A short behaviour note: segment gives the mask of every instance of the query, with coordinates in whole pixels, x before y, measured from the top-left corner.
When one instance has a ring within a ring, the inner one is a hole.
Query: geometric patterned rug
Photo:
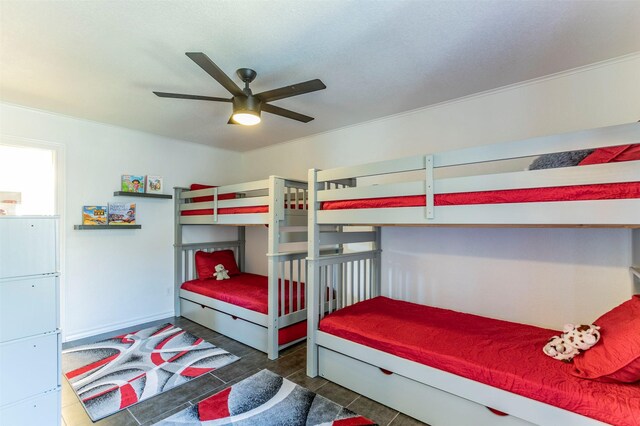
[[[268,370],[262,370],[254,375],[155,424],[155,426],[216,425],[259,426],[284,425],[338,425],[342,426],[371,425],[376,424],[365,417],[360,416],[345,408]]]
[[[171,324],[167,323],[93,343],[64,350],[62,357],[62,371],[92,420],[96,421],[146,399],[183,384],[203,374],[218,369],[239,359],[238,357],[207,342]]]

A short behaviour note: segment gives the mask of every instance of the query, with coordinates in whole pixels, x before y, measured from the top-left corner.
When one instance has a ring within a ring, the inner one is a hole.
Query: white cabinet
[[[56,330],[58,326],[58,306],[55,302],[59,294],[58,285],[58,276],[50,276],[19,278],[3,282],[0,286],[0,343],[27,336],[34,336],[49,331]]]
[[[59,308],[58,218],[53,216],[0,217],[0,425],[60,425],[61,392]]]

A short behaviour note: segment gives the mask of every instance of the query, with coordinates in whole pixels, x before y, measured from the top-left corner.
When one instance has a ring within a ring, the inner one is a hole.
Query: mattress
[[[491,204],[541,202],[593,200],[618,199],[640,198],[640,182],[627,182],[623,183],[582,185],[505,190],[434,194],[434,206],[440,206]],[[323,202],[321,208],[323,210],[410,207],[421,207],[426,205],[426,195],[421,195],[375,198],[352,200],[331,201]]]
[[[615,425],[640,425],[640,383],[630,384],[603,383],[579,378],[570,374],[572,364],[562,363],[545,355],[542,349],[550,337],[561,332],[542,328],[493,319],[381,297],[377,297],[334,312],[320,321],[320,330],[348,340],[511,392]]]
[[[199,279],[188,281],[182,284],[181,288],[195,293],[264,314],[268,314],[268,277],[249,273],[242,273],[227,280]],[[279,330],[279,344],[288,343],[306,336],[306,321],[302,321]],[[296,292],[298,283],[293,282],[294,297],[290,304],[289,297],[289,290],[290,282],[285,280],[285,314],[290,313],[290,305],[294,312],[298,310]],[[301,304],[304,308],[304,292],[301,298]]]

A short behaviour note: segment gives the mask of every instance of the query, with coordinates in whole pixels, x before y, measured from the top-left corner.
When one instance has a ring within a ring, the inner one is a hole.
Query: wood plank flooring
[[[171,323],[228,351],[241,357],[239,361],[202,376],[187,383],[130,407],[95,423],[90,419],[67,381],[63,377],[62,402],[62,426],[68,426],[145,426],[150,425],[204,399],[213,394],[265,368],[342,405],[357,413],[373,420],[380,425],[397,426],[425,425],[423,423],[320,377],[311,378],[306,375],[306,344],[301,343],[285,349],[277,360],[272,361],[263,353],[181,317],[176,317],[115,331],[101,335],[66,343],[62,347],[67,348],[100,340],[113,335],[136,330],[167,322]]]

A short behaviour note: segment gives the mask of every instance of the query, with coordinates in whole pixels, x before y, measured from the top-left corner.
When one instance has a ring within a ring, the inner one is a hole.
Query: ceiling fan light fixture
[[[240,112],[233,113],[232,120],[238,124],[249,126],[252,126],[261,123],[261,119],[260,114],[252,111],[242,111]]]
[[[268,113],[305,123],[311,122],[314,118],[270,104],[271,102],[320,90],[326,89],[324,83],[318,79],[311,80],[266,91],[253,95],[249,85],[257,76],[257,72],[249,68],[241,68],[236,71],[237,76],[246,84],[243,90],[236,83],[205,54],[201,52],[186,52],[186,55],[230,93],[233,97],[227,98],[153,91],[156,96],[164,98],[184,99],[233,103],[233,112],[227,124],[255,125],[261,122],[261,114],[263,110]]]
[[[252,95],[245,97],[234,97],[233,102],[233,112],[232,119],[235,123],[248,126],[252,126],[261,122],[261,118],[260,101]]]

